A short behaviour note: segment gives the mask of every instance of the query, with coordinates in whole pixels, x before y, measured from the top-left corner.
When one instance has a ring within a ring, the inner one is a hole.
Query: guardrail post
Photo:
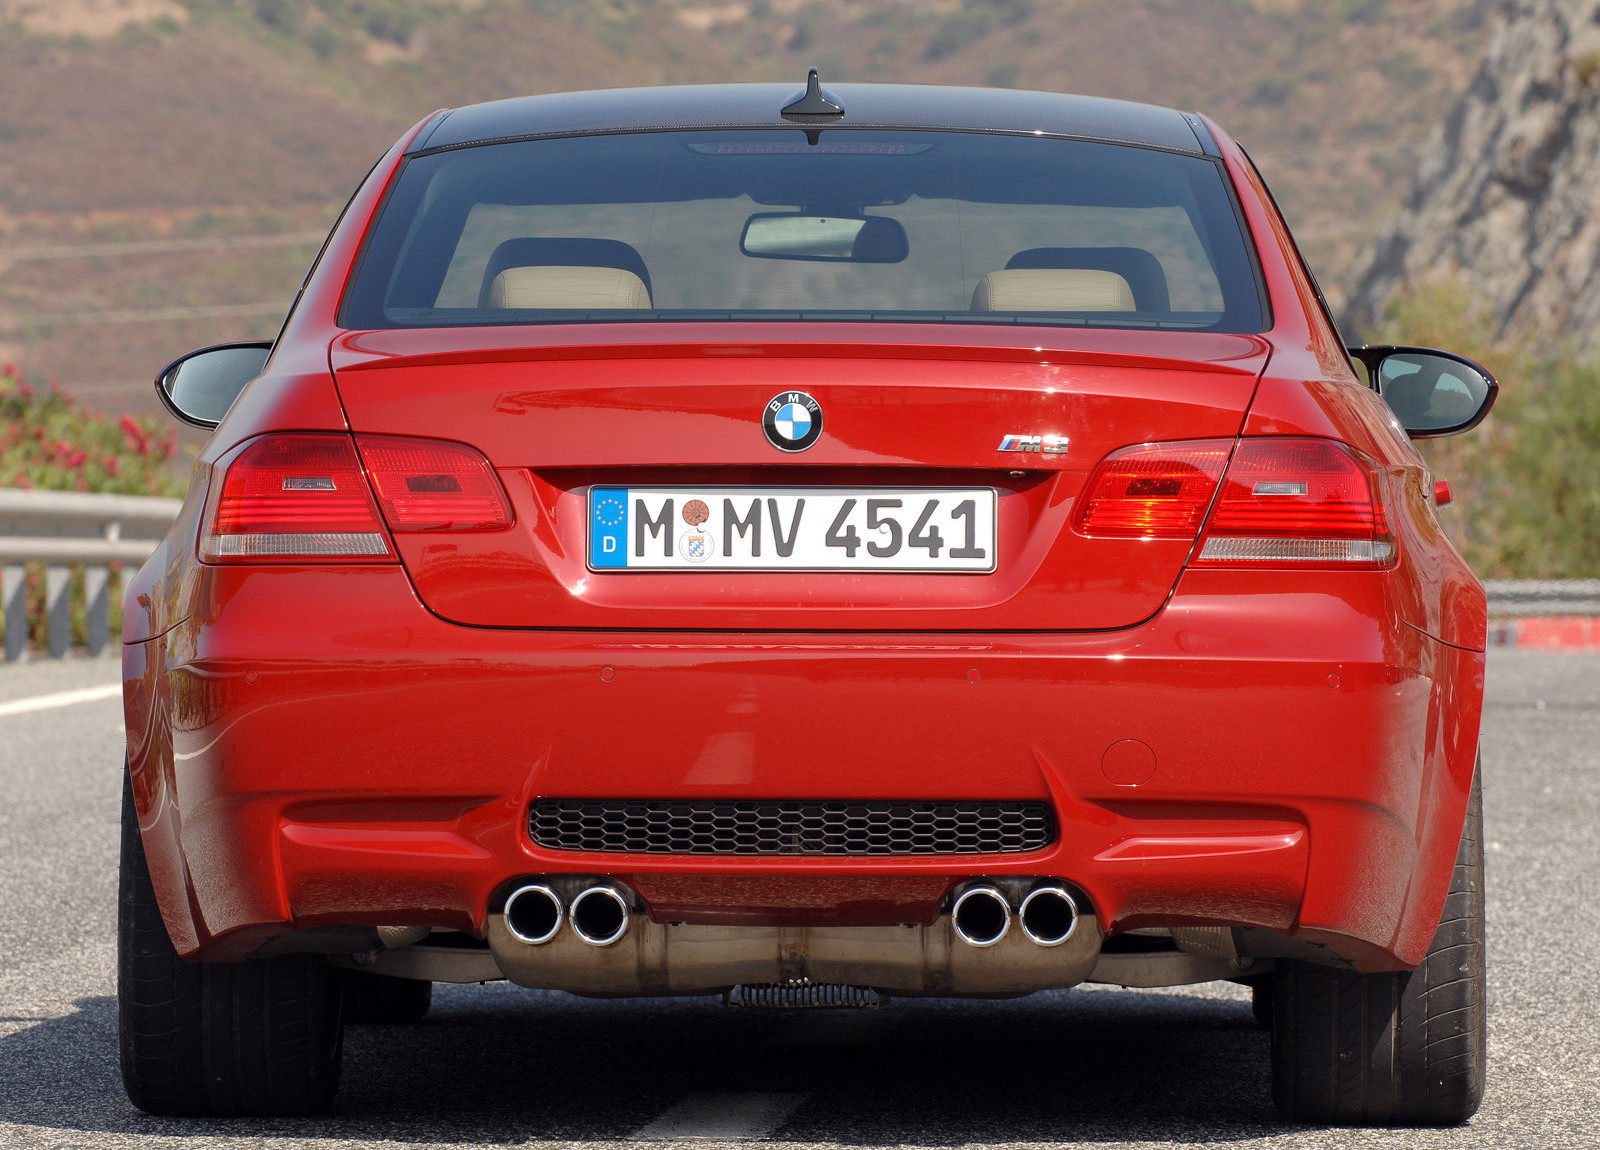
[[[110,647],[109,565],[120,563],[138,567],[158,547],[181,507],[181,500],[157,497],[23,489],[0,487],[0,595],[4,601],[6,661],[10,662],[28,658],[30,634],[24,579],[24,563],[46,564],[46,631],[49,656],[63,659],[72,648],[71,565],[82,564],[85,571],[88,652],[100,656]]]
[[[48,646],[49,656],[53,659],[64,659],[70,650],[71,633],[70,588],[70,567],[52,564],[46,568],[46,603]]]
[[[110,572],[108,566],[90,565],[85,568],[85,592],[87,616],[87,654],[92,657],[105,655],[109,638],[109,602],[108,587]]]
[[[5,624],[4,655],[5,662],[15,662],[23,658],[28,648],[28,625],[25,590],[25,568],[20,564],[7,564],[0,568],[0,599],[3,599]]]

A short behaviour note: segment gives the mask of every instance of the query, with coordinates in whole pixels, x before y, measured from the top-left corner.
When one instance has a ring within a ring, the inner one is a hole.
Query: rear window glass
[[[485,145],[416,156],[406,163],[368,241],[341,318],[351,328],[712,319],[763,319],[1079,325],[1259,332],[1264,319],[1254,265],[1220,166],[1204,158],[1129,146],[994,134],[828,129],[811,142],[802,130],[672,132],[586,136]]]

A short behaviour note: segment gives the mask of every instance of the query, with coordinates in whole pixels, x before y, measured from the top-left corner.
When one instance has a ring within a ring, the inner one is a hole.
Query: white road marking
[[[801,1093],[740,1093],[698,1092],[686,1096],[664,1113],[629,1136],[633,1141],[705,1141],[726,1142],[762,1139],[778,1129],[809,1095]]]
[[[119,696],[123,689],[121,683],[113,684],[21,699],[0,704],[0,717],[50,709]]]

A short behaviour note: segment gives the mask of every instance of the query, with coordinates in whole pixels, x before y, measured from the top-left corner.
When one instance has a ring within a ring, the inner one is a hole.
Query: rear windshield
[[[500,143],[420,155],[406,162],[370,237],[340,318],[350,328],[692,320],[806,320],[1077,325],[1254,332],[1265,326],[1255,267],[1220,165],[1208,159],[1130,146],[1000,134],[797,129],[616,134]]]

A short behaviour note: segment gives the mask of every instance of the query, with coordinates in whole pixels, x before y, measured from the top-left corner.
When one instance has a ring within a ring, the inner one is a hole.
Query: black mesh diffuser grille
[[[1048,846],[1055,838],[1054,816],[1046,803],[1007,801],[905,802],[610,800],[547,799],[535,802],[530,813],[530,835],[538,845],[555,850],[696,855],[967,855],[1026,852]]]

